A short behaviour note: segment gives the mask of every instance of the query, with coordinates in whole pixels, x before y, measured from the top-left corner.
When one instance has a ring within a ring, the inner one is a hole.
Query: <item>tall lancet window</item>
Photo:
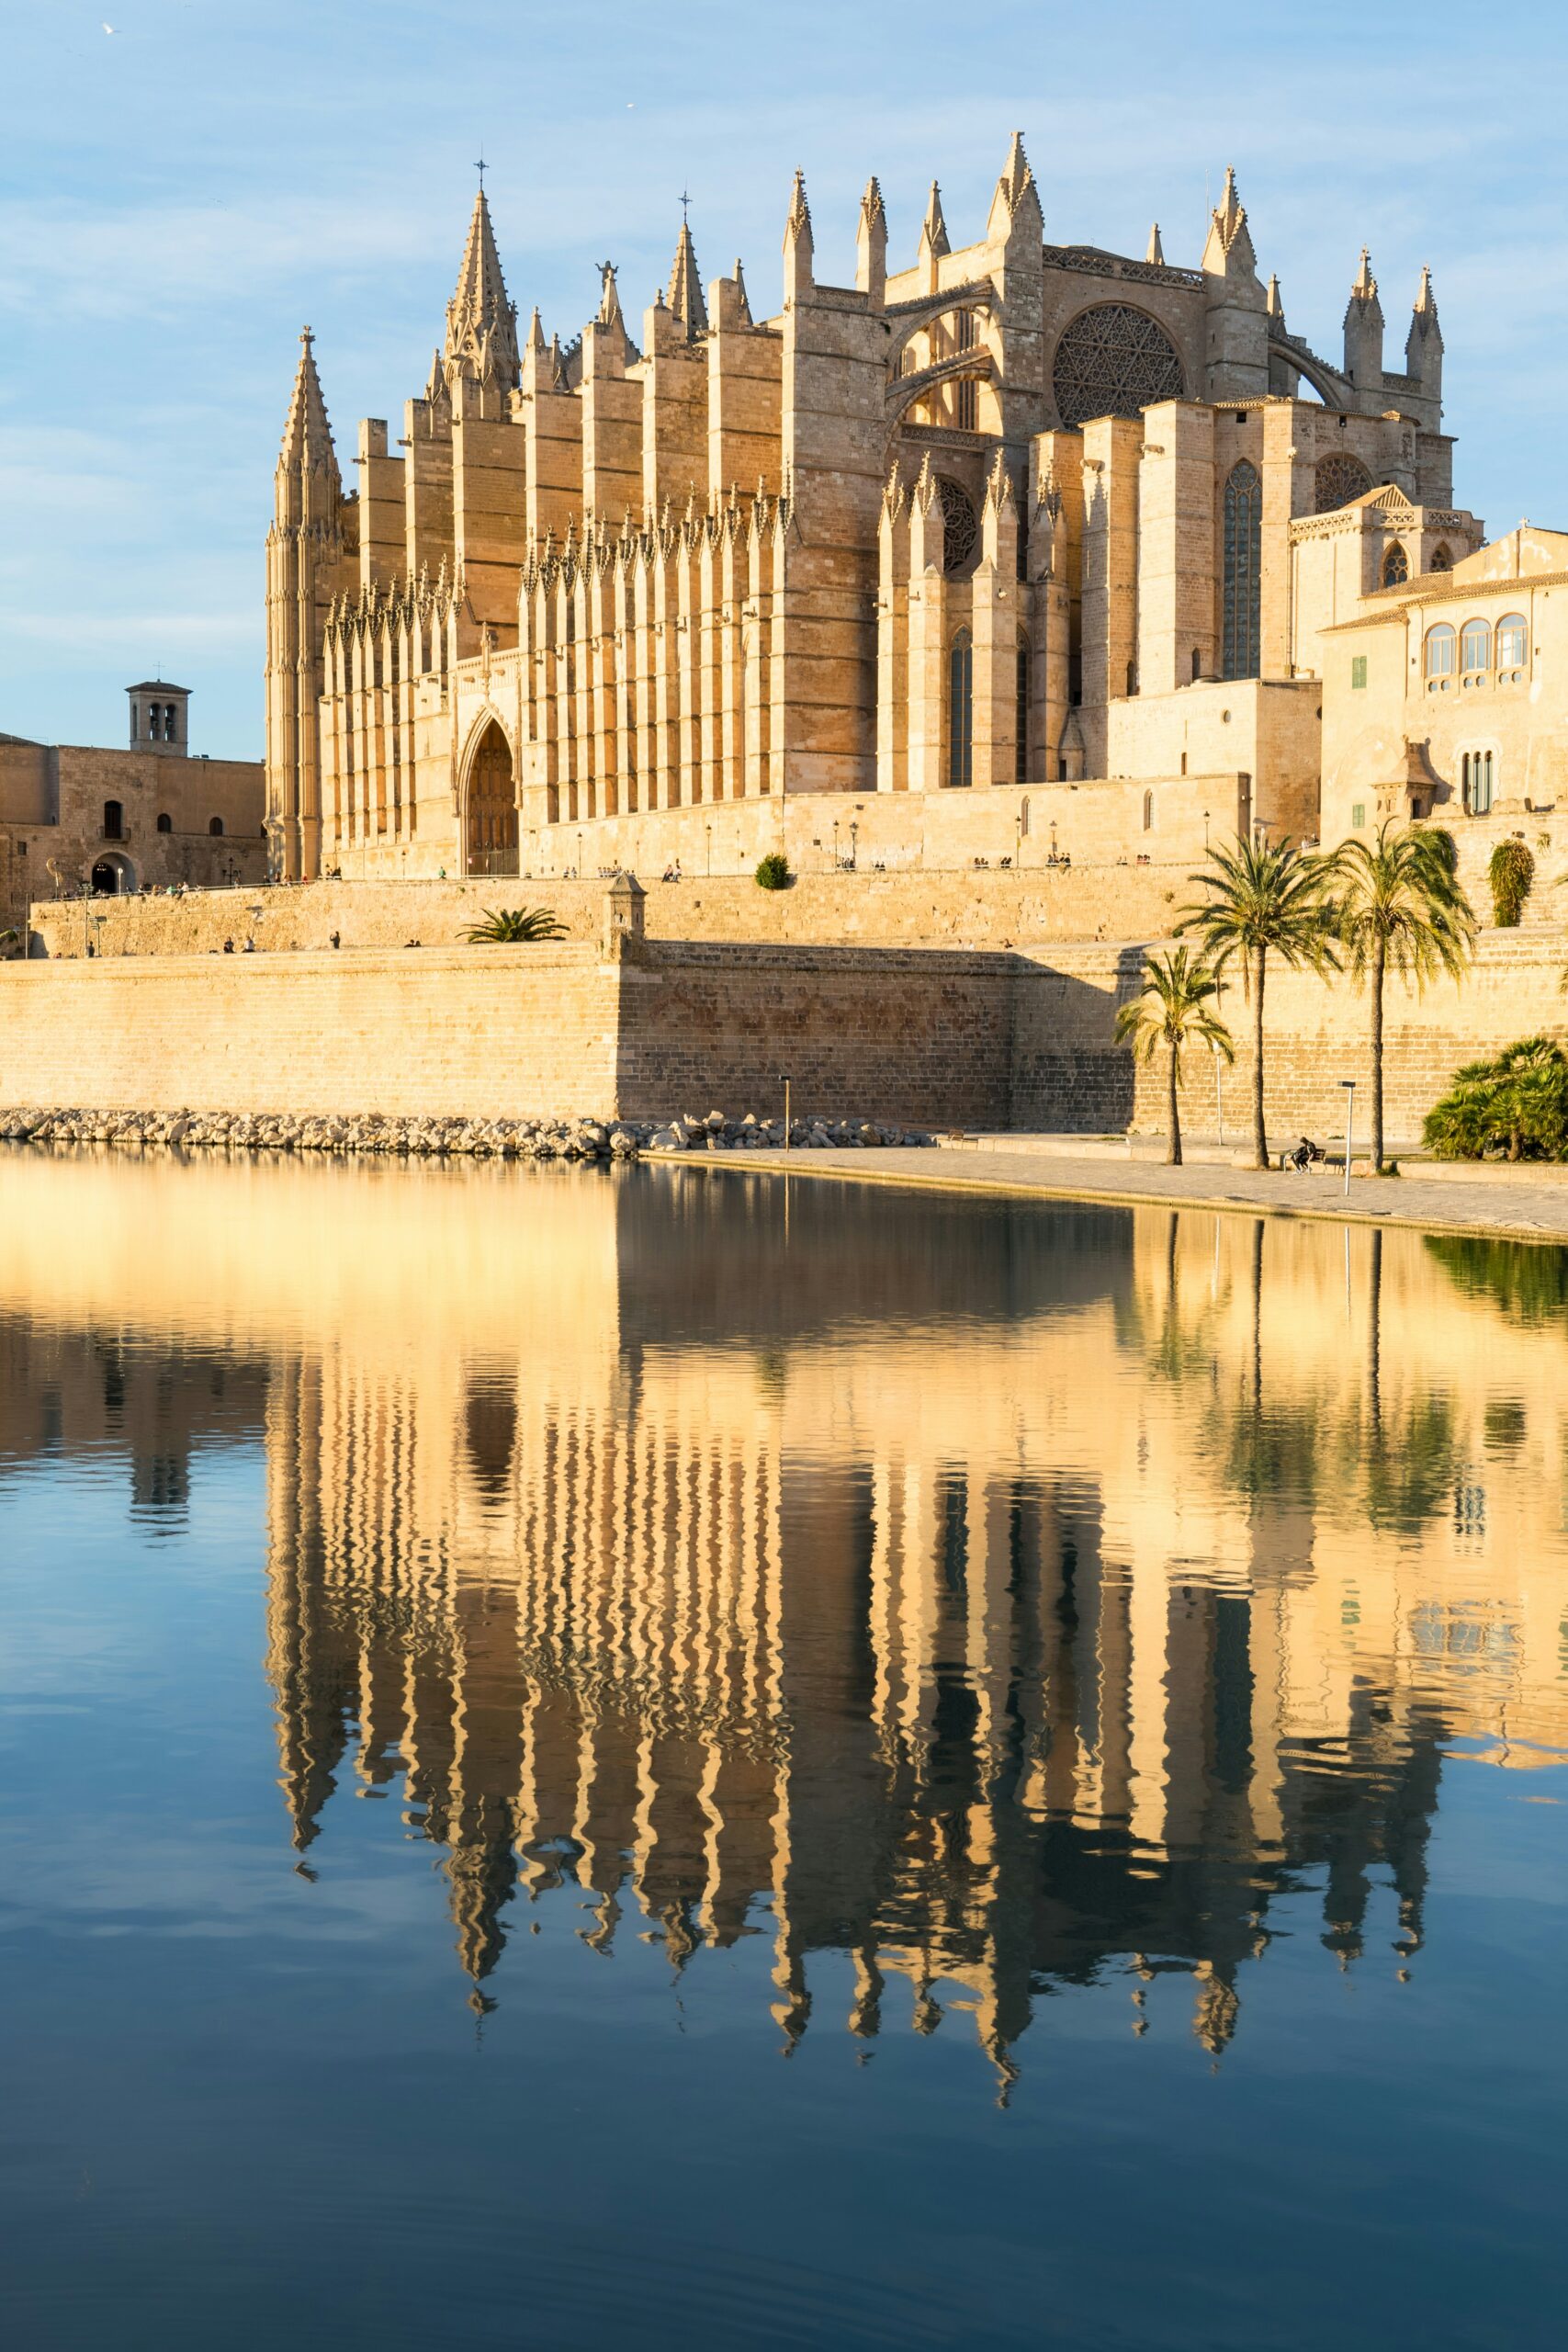
[[[1261,485],[1256,468],[1244,458],[1234,467],[1225,484],[1224,513],[1224,608],[1223,675],[1227,679],[1260,675]]]
[[[950,662],[948,731],[948,784],[950,787],[969,787],[973,780],[973,648],[970,631],[961,628],[952,644]]]

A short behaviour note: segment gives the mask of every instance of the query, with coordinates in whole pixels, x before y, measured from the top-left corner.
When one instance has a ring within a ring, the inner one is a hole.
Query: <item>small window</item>
[[[118,840],[123,837],[123,812],[122,804],[115,798],[104,802],[102,816],[102,829],[104,839]]]
[[[1193,648],[1190,656],[1190,676],[1193,683],[1199,682],[1201,675],[1201,658],[1200,649]]]
[[[1445,683],[1454,675],[1457,649],[1456,632],[1450,624],[1439,623],[1427,631],[1425,642],[1425,675],[1429,684]]]
[[[148,705],[147,715],[147,735],[149,741],[157,741],[160,733],[160,707],[155,702]]]
[[[212,837],[221,837],[224,832],[224,827],[223,819],[215,815],[209,821],[209,832]]]
[[[1460,664],[1461,673],[1468,675],[1483,672],[1490,668],[1492,639],[1489,623],[1483,618],[1475,617],[1467,621],[1461,633]]]
[[[1403,546],[1396,542],[1388,548],[1383,559],[1382,569],[1382,585],[1386,588],[1406,583],[1409,578],[1409,561]]]
[[[1446,544],[1440,543],[1433,552],[1429,567],[1432,572],[1447,572],[1452,570],[1452,556]]]
[[[1145,790],[1143,797],[1142,818],[1142,828],[1145,832],[1152,831],[1154,823],[1154,797],[1152,791]]]
[[[1495,635],[1495,662],[1499,671],[1523,669],[1528,658],[1528,630],[1525,617],[1522,614],[1513,613],[1505,616],[1498,621]]]
[[[1352,805],[1351,813],[1351,824],[1354,829],[1364,828],[1366,821],[1366,810],[1364,803],[1359,802]]]
[[[160,812],[156,819],[156,831],[161,834],[170,834],[173,830],[171,815],[167,812]]]
[[[167,705],[164,709],[164,732],[165,741],[172,743],[176,740],[176,706]]]
[[[1137,665],[1135,661],[1129,661],[1126,669],[1126,695],[1130,698],[1137,695]]]
[[[1368,679],[1368,657],[1362,654],[1352,657],[1350,667],[1350,684],[1352,690],[1365,690]]]

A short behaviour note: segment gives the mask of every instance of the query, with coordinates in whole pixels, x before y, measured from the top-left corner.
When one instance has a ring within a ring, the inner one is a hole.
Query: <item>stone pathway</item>
[[[1089,1201],[1133,1206],[1163,1205],[1551,1241],[1568,1243],[1568,1182],[1550,1176],[1429,1180],[1352,1176],[1348,1200],[1341,1173],[1301,1175],[1255,1172],[1209,1164],[1179,1168],[1133,1161],[1124,1165],[1010,1148],[1003,1151],[935,1149],[919,1152],[897,1149],[698,1152],[658,1156],[650,1164],[698,1165],[725,1174],[788,1173],[803,1178],[881,1182],[1014,1197]]]

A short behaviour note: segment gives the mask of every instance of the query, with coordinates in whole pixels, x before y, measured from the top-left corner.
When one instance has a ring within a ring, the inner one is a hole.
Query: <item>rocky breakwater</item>
[[[784,1121],[731,1120],[716,1110],[703,1118],[680,1117],[666,1122],[586,1118],[495,1120],[385,1117],[376,1114],[325,1116],[131,1112],[118,1110],[13,1108],[0,1111],[0,1142],[58,1146],[107,1145],[129,1148],[277,1150],[342,1156],[467,1157],[622,1162],[648,1152],[780,1148],[784,1143]],[[795,1120],[789,1139],[796,1148],[868,1148],[873,1145],[931,1143],[928,1134],[871,1123]]]

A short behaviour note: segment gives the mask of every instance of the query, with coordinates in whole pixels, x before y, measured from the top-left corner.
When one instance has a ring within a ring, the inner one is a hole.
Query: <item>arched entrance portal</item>
[[[118,895],[131,892],[136,888],[135,876],[129,860],[116,853],[101,857],[92,867],[91,887],[94,895]]]
[[[512,774],[511,752],[501,728],[492,719],[480,739],[470,763],[467,795],[465,859],[467,873],[475,876],[516,876],[519,870],[519,831]]]

